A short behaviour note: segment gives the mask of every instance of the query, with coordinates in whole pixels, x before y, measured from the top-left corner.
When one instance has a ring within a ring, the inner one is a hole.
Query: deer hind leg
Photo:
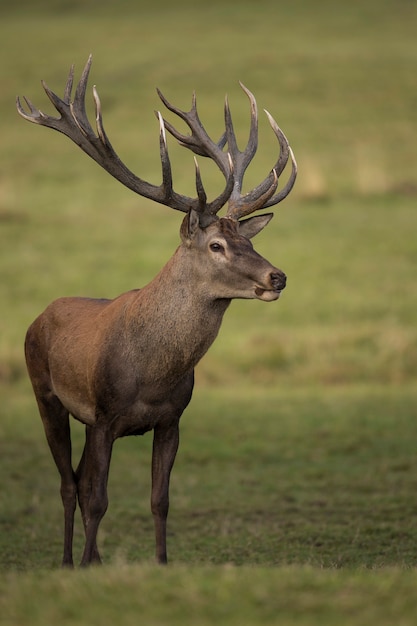
[[[71,441],[70,434],[69,413],[56,396],[49,392],[45,394],[36,396],[47,440],[53,457],[61,477],[61,496],[64,509],[64,549],[62,566],[73,567],[73,557],[72,552],[74,521],[74,515],[76,507],[76,496],[77,488],[71,460]]]
[[[86,566],[94,563],[99,564],[101,560],[97,545],[97,536],[99,525],[107,509],[108,504],[107,487],[109,469],[113,443],[113,438],[107,431],[96,427],[86,426],[86,442],[82,456],[76,472],[78,499],[82,516],[86,540],[81,565]]]
[[[155,427],[154,432],[152,462],[152,479],[151,508],[154,519],[156,544],[156,559],[159,564],[167,564],[166,535],[166,527],[169,505],[169,484],[171,471],[174,463],[179,443],[179,426],[178,421],[167,428],[163,427]]]
[[[87,535],[88,506],[89,498],[89,493],[87,487],[87,480],[80,480],[84,472],[86,453],[85,446],[83,452],[83,453],[76,471],[77,489],[78,500],[81,512],[85,535]],[[91,563],[101,563],[101,558],[98,549],[97,542],[96,540],[91,551]]]

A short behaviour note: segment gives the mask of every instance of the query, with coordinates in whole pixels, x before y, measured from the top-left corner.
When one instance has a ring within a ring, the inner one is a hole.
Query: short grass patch
[[[417,462],[414,445],[417,438],[416,393],[412,387],[362,387],[351,388],[276,390],[209,389],[198,391],[182,422],[182,441],[172,478],[168,549],[174,564],[225,564],[259,566],[305,565],[334,568],[414,567],[417,563],[416,502]],[[58,475],[49,454],[35,406],[28,410],[26,401],[20,412],[15,409],[13,421],[2,430],[1,459],[3,474],[9,476],[1,495],[0,569],[27,570],[59,566],[62,549],[62,515]],[[109,486],[110,507],[101,526],[100,541],[106,564],[153,560],[153,525],[149,507],[151,434],[143,437],[122,439],[115,444]],[[82,428],[74,422],[74,457],[80,454],[83,437]],[[79,557],[82,543],[81,523],[78,518],[75,546]]]
[[[178,567],[163,569],[149,566],[120,566],[80,572],[76,575],[68,572],[42,572],[21,577],[10,575],[2,581],[0,596],[0,623],[6,624],[42,626],[46,623],[58,623],[68,626],[83,624],[106,626],[120,621],[127,626],[135,625],[140,621],[153,626],[162,624],[204,626],[215,624],[231,626],[254,626],[262,624],[309,626],[313,624],[334,626],[334,624],[368,626],[371,622],[389,626],[395,622],[406,626],[414,624],[416,573],[395,569],[388,569],[376,572],[319,570],[308,567],[260,568],[236,567]]]

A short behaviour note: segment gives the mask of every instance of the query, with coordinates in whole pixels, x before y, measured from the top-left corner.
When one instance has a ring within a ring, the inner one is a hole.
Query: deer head
[[[219,218],[204,228],[200,226],[198,213],[192,209],[183,220],[181,231],[181,237],[184,247],[191,252],[187,265],[195,268],[201,277],[192,279],[204,287],[210,299],[256,298],[265,301],[272,301],[278,299],[286,284],[286,276],[282,271],[274,267],[253,249],[250,239],[266,226],[272,217],[271,213],[253,217],[239,221],[228,218]]]

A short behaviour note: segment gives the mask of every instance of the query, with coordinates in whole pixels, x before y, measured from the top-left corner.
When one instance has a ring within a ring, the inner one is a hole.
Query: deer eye
[[[217,242],[214,242],[210,244],[210,249],[215,252],[224,252],[224,248],[221,244]]]

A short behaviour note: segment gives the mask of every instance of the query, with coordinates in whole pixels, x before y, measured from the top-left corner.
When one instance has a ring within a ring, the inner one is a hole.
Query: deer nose
[[[274,290],[279,291],[283,290],[285,288],[286,284],[287,278],[284,272],[280,271],[275,271],[277,272],[272,272],[270,275],[271,282],[273,286]]]

